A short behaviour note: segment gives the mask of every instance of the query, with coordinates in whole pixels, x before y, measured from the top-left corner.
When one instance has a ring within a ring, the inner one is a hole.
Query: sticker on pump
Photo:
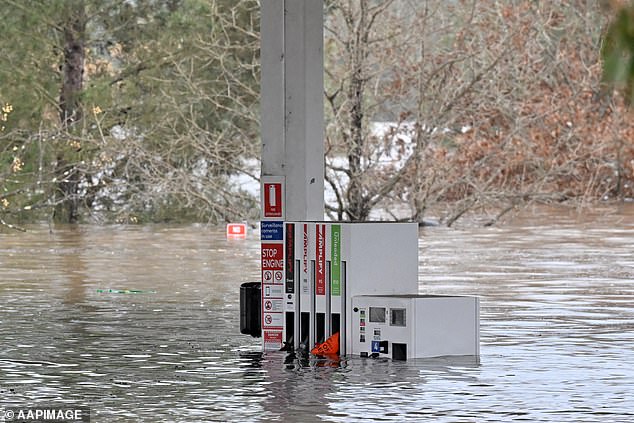
[[[282,243],[261,243],[261,251],[262,257],[261,261],[262,269],[265,270],[275,271],[278,270],[280,271],[284,269],[284,252]]]
[[[264,311],[264,328],[283,328],[283,313],[279,312],[268,312]]]
[[[264,310],[268,312],[280,312],[282,311],[282,307],[283,301],[282,299],[268,299],[264,301]]]
[[[276,270],[274,274],[274,282],[277,283],[282,283],[283,277],[283,272],[280,270]]]
[[[264,350],[274,350],[279,349],[282,343],[282,332],[280,331],[264,330]]]
[[[325,284],[326,276],[325,278],[326,266],[326,241],[325,237],[326,233],[326,225],[322,224],[316,224],[316,258],[315,285],[315,295],[325,295]]]
[[[264,195],[264,217],[269,218],[280,218],[283,216],[282,191],[282,183],[264,183],[264,187],[263,191]]]

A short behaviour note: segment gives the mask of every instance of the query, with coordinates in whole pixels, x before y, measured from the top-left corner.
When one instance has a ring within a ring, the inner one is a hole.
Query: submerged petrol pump
[[[275,269],[268,275],[267,264],[263,264],[261,323],[265,350],[278,349],[284,344],[297,348],[311,349],[335,334],[339,333],[339,354],[403,359],[453,355],[479,355],[479,299],[474,297],[418,295],[418,226],[414,223],[374,223],[314,222],[284,222],[283,227],[283,258],[284,278],[275,278]],[[270,253],[265,251],[271,244],[263,242],[263,263],[268,256],[279,257],[276,248]],[[271,236],[267,229],[272,225],[264,223],[264,238]]]
[[[416,223],[355,223],[322,221],[324,213],[323,76],[323,2],[316,0],[261,0],[261,126],[262,148],[261,201],[261,283],[244,283],[240,291],[240,332],[263,338],[263,350],[278,350],[284,345],[294,348],[304,347],[308,350],[339,333],[339,355],[384,356],[400,359],[446,355],[479,355],[479,300],[473,297],[418,296],[418,227]]]

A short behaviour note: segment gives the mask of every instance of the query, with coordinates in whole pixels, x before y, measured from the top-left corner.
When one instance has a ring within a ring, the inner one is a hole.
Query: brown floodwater
[[[260,354],[260,340],[239,334],[239,284],[259,279],[259,239],[253,232],[246,241],[226,241],[223,228],[200,226],[56,226],[31,226],[26,233],[5,231],[0,236],[0,408],[11,406],[83,405],[91,408],[93,422],[293,421],[392,421],[479,422],[485,421],[634,422],[634,203],[580,215],[567,211],[542,209],[496,227],[421,228],[419,241],[420,292],[430,294],[467,294],[481,297],[481,358],[436,358],[398,362],[347,357],[336,366],[318,360],[301,363],[287,360],[283,352]]]

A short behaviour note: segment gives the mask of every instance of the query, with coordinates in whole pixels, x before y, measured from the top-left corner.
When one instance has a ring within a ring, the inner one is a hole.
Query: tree
[[[478,25],[494,11],[473,1],[459,6],[436,1],[415,2],[394,0],[375,2],[364,1],[332,3],[328,29],[332,37],[327,40],[328,57],[338,58],[327,69],[327,102],[330,114],[335,123],[329,127],[327,138],[328,151],[331,156],[327,180],[337,199],[336,205],[329,210],[339,219],[366,220],[374,207],[409,204],[415,209],[411,217],[419,221],[427,208],[422,192],[429,192],[429,183],[437,179],[425,158],[453,133],[472,122],[463,116],[473,109],[471,101],[483,88],[482,80],[492,74],[499,62],[510,53],[510,36],[485,39],[488,34],[478,35],[486,27]],[[392,123],[377,132],[375,121],[387,121]]]
[[[604,12],[581,1],[532,2],[520,0],[508,3],[467,1],[458,2],[387,0],[376,2],[331,2],[328,24],[327,57],[335,59],[327,65],[326,96],[331,122],[327,130],[327,180],[335,198],[329,209],[333,217],[364,221],[373,213],[384,218],[421,221],[430,211],[449,226],[471,210],[490,214],[489,224],[524,203],[576,201],[632,195],[632,149],[624,141],[633,128],[617,104],[607,104],[600,99],[599,46]]]
[[[81,121],[83,112],[80,100],[83,91],[86,39],[86,30],[87,18],[84,0],[67,1],[63,6],[61,29],[63,36],[61,74],[61,89],[59,97],[59,116],[62,129],[70,133],[78,131],[74,127]],[[75,164],[69,164],[68,154],[75,156],[74,150],[68,153],[67,149],[59,149],[56,158],[56,173],[59,184],[59,192],[62,197],[57,212],[65,209],[66,213],[62,219],[71,223],[76,223],[79,217],[78,213],[79,201],[78,194],[79,184],[82,176]],[[71,143],[71,147],[79,151],[81,145]]]
[[[216,221],[243,217],[248,209],[253,216],[256,200],[232,186],[231,176],[244,171],[242,163],[257,156],[258,9],[256,1],[151,0],[134,2],[81,0],[48,2],[8,0],[11,7],[2,8],[2,28],[9,57],[14,59],[0,65],[0,99],[8,110],[2,132],[2,157],[3,215],[30,220],[50,216],[59,221],[94,219],[104,221],[173,220]]]
[[[621,95],[607,96],[601,74],[600,47],[609,69],[614,46],[625,46],[611,29],[603,33],[609,13],[586,0],[479,2],[475,0],[330,0],[326,2],[326,115],[327,212],[335,219],[364,220],[375,217],[422,222],[430,214],[449,225],[472,211],[489,215],[488,223],[529,202],[575,202],[634,197],[634,124]],[[0,220],[5,223],[37,219],[111,221],[222,221],[257,217],[258,198],[240,188],[236,175],[257,180],[259,75],[259,9],[257,0],[50,0],[6,0],[0,14],[4,59],[0,64]]]
[[[169,220],[180,219],[217,222],[257,216],[257,199],[231,185],[231,175],[249,172],[244,162],[257,157],[259,144],[257,107],[259,99],[258,35],[259,11],[256,0],[240,1],[189,1],[165,18],[163,31],[141,40],[142,48],[137,49],[136,63],[131,67],[142,71],[116,77],[114,85],[121,97],[127,99],[125,120],[117,126],[122,133],[105,138],[114,148],[107,156],[115,158],[116,165],[108,178],[113,184],[120,180],[117,188],[126,207],[121,210],[122,216],[131,211],[152,220]],[[100,118],[103,123],[112,118],[107,110]]]

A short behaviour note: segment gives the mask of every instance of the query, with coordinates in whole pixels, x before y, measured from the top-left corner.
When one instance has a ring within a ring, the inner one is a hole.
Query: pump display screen
[[[393,326],[406,326],[406,310],[404,309],[391,309],[390,312],[390,325]]]
[[[370,322],[379,323],[385,323],[386,319],[386,309],[383,307],[369,307],[369,320]]]

